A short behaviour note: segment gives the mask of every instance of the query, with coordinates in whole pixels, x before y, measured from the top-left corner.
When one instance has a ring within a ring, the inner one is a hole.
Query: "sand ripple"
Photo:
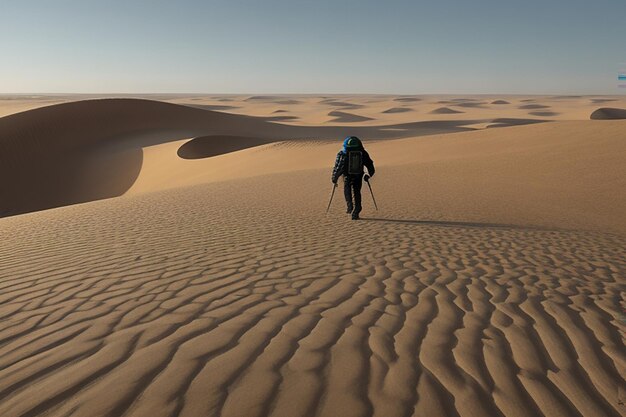
[[[325,217],[303,203],[291,205],[267,198],[265,178],[96,202],[1,220],[5,240],[0,248],[0,415],[5,416],[348,416],[623,416],[624,384],[623,316],[620,309],[626,274],[624,237],[591,233],[529,229],[496,225],[363,221],[354,225],[337,212]],[[248,204],[241,204],[241,193],[252,196]]]

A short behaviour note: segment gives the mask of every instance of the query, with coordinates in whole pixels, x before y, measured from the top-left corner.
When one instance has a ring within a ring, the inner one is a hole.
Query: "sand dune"
[[[601,108],[594,111],[589,117],[594,120],[626,119],[626,109],[612,108]]]
[[[301,101],[278,96],[254,96],[246,99],[247,102],[253,101],[267,102],[271,103],[287,105],[291,105],[300,104]]]
[[[271,101],[280,100],[284,98],[280,96],[270,96],[266,95],[266,96],[261,95],[259,96],[252,96],[246,99],[246,101]]]
[[[283,115],[279,116],[274,116],[266,117],[265,120],[273,122],[290,121],[294,121],[299,119],[299,117],[291,115]]]
[[[369,120],[372,120],[372,118],[367,117],[341,111],[332,111],[327,114],[335,118],[330,120],[331,122],[346,123],[352,123],[361,122]]]
[[[605,98],[593,98],[595,99],[591,99],[591,102],[595,104],[617,101],[617,99]]]
[[[273,140],[254,137],[246,137],[219,135],[209,136],[197,137],[184,143],[177,151],[177,156],[186,159],[198,159],[207,158],[219,155],[273,142]]]
[[[320,102],[329,106],[336,107],[340,107],[348,109],[357,109],[362,108],[365,106],[359,104],[349,103],[351,102],[338,101],[335,99],[327,99],[329,100],[324,100]]]
[[[510,104],[511,103],[505,100],[494,100],[496,101],[492,101],[491,104],[502,105],[506,104]]]
[[[393,107],[383,111],[382,113],[403,113],[413,111],[411,108],[403,107]]]
[[[0,151],[4,157],[0,169],[0,176],[6,179],[0,191],[0,217],[117,196],[127,191],[139,175],[143,161],[143,151],[145,147],[192,137],[222,135],[279,140],[317,137],[327,139],[359,134],[375,139],[406,137],[449,131],[458,131],[462,122],[430,122],[404,123],[346,129],[339,126],[288,126],[274,122],[297,120],[297,116],[252,117],[218,112],[148,100],[128,99],[102,99],[73,102],[40,108],[0,118]],[[329,112],[340,123],[354,123],[372,119],[343,112]],[[223,153],[218,146],[210,155]]]
[[[276,104],[291,105],[303,103],[300,101],[296,100],[292,100],[286,99],[288,100],[276,100],[275,102]]]
[[[377,120],[381,124],[389,124],[416,121],[428,121],[430,112],[440,104],[448,107],[463,104],[464,113],[458,115],[458,118],[485,119],[502,118],[526,118],[528,109],[519,109],[519,105],[532,104],[547,106],[559,115],[550,116],[556,120],[582,120],[589,119],[589,115],[598,108],[597,104],[610,101],[613,108],[626,108],[626,98],[622,96],[585,96],[565,99],[552,96],[461,96],[437,95],[405,96],[375,95],[329,95],[325,96],[313,95],[264,95],[260,96],[240,95],[149,95],[141,98],[166,101],[171,103],[198,106],[209,106],[205,108],[251,116],[266,117],[279,108],[289,110],[290,114],[299,118],[288,121],[290,125],[319,126],[327,121],[327,113],[331,110],[324,107],[333,107],[344,111],[359,110],[357,114]],[[22,96],[0,96],[0,116],[56,103],[94,98],[112,98],[103,96],[66,96],[60,95],[40,97]],[[381,113],[390,108],[398,107],[398,103],[409,103],[416,114],[405,117],[399,113]],[[474,103],[491,103],[504,100],[512,105],[478,105]],[[237,108],[227,109],[211,106],[223,106],[228,105]],[[445,119],[452,119],[455,114],[446,114]],[[279,102],[294,103],[283,105]]]
[[[393,101],[404,102],[415,102],[422,101],[422,98],[414,97],[398,97],[393,99],[395,100]]]
[[[0,166],[0,176],[6,179],[0,193],[0,215],[4,216],[41,209],[121,195],[132,185],[140,170],[142,161],[141,147],[174,139],[200,135],[208,131],[215,134],[234,132],[243,136],[258,131],[269,133],[272,129],[262,129],[268,124],[260,120],[146,100],[115,99],[67,103],[33,110],[0,118],[0,152],[3,156],[3,162]]]
[[[551,111],[532,111],[528,113],[530,115],[544,117],[548,117],[557,116],[559,113]]]
[[[4,155],[12,155],[0,167],[0,175],[14,180],[6,181],[1,191],[0,215],[4,216],[121,195],[132,186],[141,171],[145,147],[192,137],[218,136],[222,135],[256,138],[258,143],[274,142],[288,139],[334,139],[354,134],[377,140],[409,137],[474,129],[472,126],[503,127],[541,122],[543,119],[529,119],[521,117],[455,120],[440,120],[381,124],[361,127],[359,123],[376,121],[372,116],[336,111],[326,113],[336,118],[331,122],[355,124],[350,128],[335,126],[289,126],[276,123],[300,121],[300,115],[252,117],[206,111],[145,100],[117,99],[105,99],[62,104],[8,116],[0,119],[0,147]],[[596,110],[591,117],[619,117],[620,109],[603,109]],[[531,116],[556,118],[560,116],[558,111],[529,112]],[[443,107],[430,112],[441,116],[455,116],[458,111]],[[218,148],[203,153],[209,155],[218,155],[223,152]],[[196,101],[194,105],[203,108],[216,108]],[[412,113],[387,112],[381,114],[400,115]],[[237,149],[227,145],[224,149]],[[470,101],[454,101],[462,104]]]
[[[237,106],[223,105],[191,105],[189,106],[205,110],[209,110],[220,111],[237,109],[238,107]]]
[[[100,100],[63,104],[0,118],[0,170],[3,180],[2,207],[26,209],[60,192],[66,205],[86,199],[78,191],[77,177],[93,191],[109,180],[112,198],[0,219],[5,242],[0,248],[0,417],[184,416],[506,416],[624,416],[626,357],[624,348],[623,294],[626,283],[626,222],[625,121],[588,119],[593,107],[587,98],[562,100],[563,106],[544,100],[561,117],[577,116],[588,120],[550,121],[528,118],[514,105],[497,114],[490,109],[467,108],[467,115],[428,115],[439,97],[424,97],[420,111],[385,115],[395,97],[382,98],[368,105],[351,97],[369,119],[347,127],[324,125],[329,108],[316,97],[300,96],[289,112],[301,120],[320,119],[319,125],[286,125],[269,121],[276,101],[235,96],[228,103],[259,117],[218,112],[145,100]],[[337,194],[328,215],[324,214],[330,191],[330,167],[344,135],[361,135],[378,168],[372,184],[380,209],[375,211],[365,187],[363,221],[351,223]],[[214,105],[222,96],[207,99],[173,98],[180,104]],[[476,128],[480,124],[506,126],[496,129]]]
[[[432,114],[454,114],[463,113],[462,111],[451,109],[447,107],[441,107],[429,112]]]
[[[546,120],[536,119],[532,119],[510,118],[497,118],[490,121],[493,123],[488,127],[504,127],[517,126],[529,124],[543,123]]]
[[[577,95],[562,95],[558,96],[555,96],[551,97],[552,99],[559,100],[564,100],[562,99],[569,100],[578,99],[583,98],[583,96]]]
[[[533,109],[531,110],[538,109],[546,109],[550,107],[550,106],[543,105],[539,104],[530,104],[526,105],[523,105],[518,108],[523,109]]]
[[[624,357],[618,325],[620,290],[623,286],[625,240],[606,235],[432,219],[426,206],[408,215],[388,194],[379,196],[384,211],[357,225],[348,222],[337,205],[330,216],[323,216],[328,176],[307,171],[103,201],[1,220],[3,230],[15,237],[13,248],[0,251],[6,274],[1,282],[2,345],[0,349],[0,414],[9,417],[25,415],[127,416],[206,415],[238,416],[434,415],[485,416],[489,415],[618,416]],[[342,235],[359,242],[348,257]],[[41,252],[41,242],[49,242],[51,250]],[[392,175],[389,169],[381,168],[381,177]],[[366,217],[374,216],[368,204]]]
[[[463,102],[459,103],[455,103],[454,105],[459,107],[470,108],[476,108],[483,107],[483,106],[488,103],[480,102]]]
[[[621,122],[587,122],[552,122],[550,129],[541,124],[426,136],[416,140],[410,138],[372,143],[368,147],[385,176],[381,176],[380,193],[392,201],[402,196],[395,204],[407,213],[426,205],[441,218],[513,224],[572,229],[580,229],[626,233],[626,220],[622,214],[626,204],[626,195],[614,192],[626,186],[621,159],[626,148]],[[322,178],[339,147],[337,142],[286,141],[199,161],[191,167],[180,162],[175,152],[183,143],[159,145],[145,151],[144,169],[130,192],[152,192],[164,189],[242,178],[307,170],[318,170]],[[163,170],[170,174],[176,171],[175,180],[152,180],[160,177]],[[407,172],[408,178],[395,184],[402,175],[401,170]],[[152,166],[151,158],[159,162]]]

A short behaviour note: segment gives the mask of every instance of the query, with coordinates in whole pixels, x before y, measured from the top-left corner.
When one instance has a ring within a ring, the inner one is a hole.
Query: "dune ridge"
[[[626,109],[614,108],[599,108],[590,115],[590,119],[595,120],[617,120],[626,119]]]
[[[178,148],[177,156],[184,159],[198,159],[207,158],[223,154],[273,142],[273,140],[254,137],[229,136],[225,135],[212,135],[210,136],[203,136],[194,138],[186,142]]]
[[[334,118],[329,121],[333,122],[344,123],[353,123],[366,121],[373,120],[372,118],[358,115],[346,112],[340,111],[332,111],[327,114]]]
[[[390,114],[391,113],[403,113],[413,111],[413,109],[405,107],[393,107],[383,111],[382,113],[386,113]]]
[[[550,107],[550,106],[539,104],[529,104],[527,105],[523,105],[519,107],[520,109],[531,110],[546,109]]]
[[[454,114],[463,113],[463,112],[458,110],[452,109],[448,107],[441,107],[429,112],[432,114]]]
[[[269,130],[261,128],[267,124],[255,119],[148,100],[128,99],[109,99],[66,103],[37,109],[0,118],[0,152],[3,156],[3,162],[0,166],[0,176],[12,179],[5,182],[0,193],[0,217],[36,210],[121,195],[131,186],[140,171],[142,159],[141,147],[183,137],[198,135],[208,130],[217,134],[233,131],[250,133]]]

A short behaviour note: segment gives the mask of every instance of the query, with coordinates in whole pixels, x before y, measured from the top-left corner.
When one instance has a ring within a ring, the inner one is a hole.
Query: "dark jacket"
[[[348,167],[346,161],[346,152],[342,149],[337,155],[332,175],[332,182],[336,182],[340,176],[344,175],[348,175]],[[369,176],[373,176],[375,172],[375,169],[373,161],[365,149],[361,149],[363,160],[363,165],[367,168]],[[359,174],[363,176],[363,173]]]

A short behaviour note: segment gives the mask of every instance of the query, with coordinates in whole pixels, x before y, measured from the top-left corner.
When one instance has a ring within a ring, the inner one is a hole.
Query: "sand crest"
[[[432,114],[453,114],[464,113],[461,111],[457,110],[446,107],[441,107],[429,112]]]
[[[412,111],[412,109],[411,108],[403,107],[393,107],[383,111],[382,113],[403,113]]]
[[[613,120],[626,119],[626,109],[612,108],[601,108],[596,110],[591,114],[590,118],[593,120]]]
[[[333,122],[346,123],[354,123],[361,122],[369,120],[372,120],[372,118],[367,117],[341,111],[332,111],[327,114],[334,118],[329,121]]]

